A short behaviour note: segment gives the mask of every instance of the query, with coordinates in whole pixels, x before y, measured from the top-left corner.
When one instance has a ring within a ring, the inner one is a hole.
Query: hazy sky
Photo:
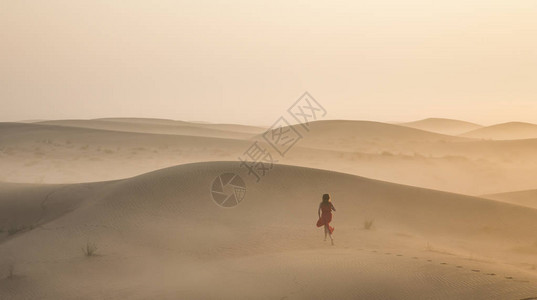
[[[486,124],[513,120],[537,122],[537,0],[452,0],[446,1],[402,0],[294,1],[288,0],[194,1],[102,1],[48,0],[44,1],[0,0],[0,121],[128,116],[259,124],[271,124],[307,89],[328,111],[327,118],[402,121],[433,117],[459,118]]]

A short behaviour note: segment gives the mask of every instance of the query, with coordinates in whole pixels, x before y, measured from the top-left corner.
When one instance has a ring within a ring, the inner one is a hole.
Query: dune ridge
[[[92,120],[59,120],[38,122],[32,124],[52,125],[70,127],[76,127],[94,129],[143,133],[183,135],[241,139],[247,139],[253,136],[253,134],[263,131],[262,129],[251,127],[235,125],[225,126],[212,126],[209,124],[201,124],[178,121],[158,120],[160,119],[142,121],[135,119],[96,119]]]
[[[428,118],[426,119],[404,123],[397,124],[400,125],[418,129],[437,133],[449,135],[458,135],[474,130],[484,127],[478,124],[465,121],[451,119],[441,118]]]
[[[482,195],[483,198],[491,199],[500,201],[514,204],[533,208],[537,209],[537,190],[531,190],[517,191],[492,194]]]
[[[508,122],[506,123],[498,124],[470,131],[461,135],[461,136],[465,137],[485,139],[498,140],[512,140],[529,139],[533,139],[537,138],[537,125],[529,123],[521,122]]]

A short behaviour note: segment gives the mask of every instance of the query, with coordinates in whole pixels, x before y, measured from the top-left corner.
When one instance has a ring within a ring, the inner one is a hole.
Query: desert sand
[[[272,148],[261,138],[264,128],[243,125],[202,123],[152,119],[98,119],[94,120],[63,120],[0,124],[0,299],[530,299],[537,296],[537,211],[530,203],[534,191],[520,196],[512,191],[534,189],[537,158],[533,153],[537,140],[512,138],[500,141],[445,134],[449,128],[432,131],[376,122],[336,120],[312,122],[301,140],[283,157],[272,152],[278,161],[259,182],[242,167],[238,158],[256,141],[268,150]],[[237,173],[246,184],[245,198],[236,206],[226,209],[216,204],[211,195],[212,182],[223,173]],[[330,193],[337,209],[333,219],[335,246],[323,240],[322,229],[315,227],[318,204],[323,193]],[[88,246],[97,248],[91,255],[84,251]]]

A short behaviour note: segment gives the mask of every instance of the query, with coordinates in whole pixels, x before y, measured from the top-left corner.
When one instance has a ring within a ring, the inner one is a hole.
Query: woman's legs
[[[324,226],[325,230],[325,242],[326,240],[327,234],[330,238],[332,246],[333,244],[334,246],[334,243],[332,235],[329,229],[329,225],[328,224]]]

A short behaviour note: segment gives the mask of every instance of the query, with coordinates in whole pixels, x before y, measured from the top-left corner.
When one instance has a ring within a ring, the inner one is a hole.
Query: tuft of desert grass
[[[98,249],[95,243],[91,242],[87,242],[85,246],[86,247],[82,247],[82,252],[83,250],[84,255],[88,257],[95,256],[96,254],[97,249]]]

